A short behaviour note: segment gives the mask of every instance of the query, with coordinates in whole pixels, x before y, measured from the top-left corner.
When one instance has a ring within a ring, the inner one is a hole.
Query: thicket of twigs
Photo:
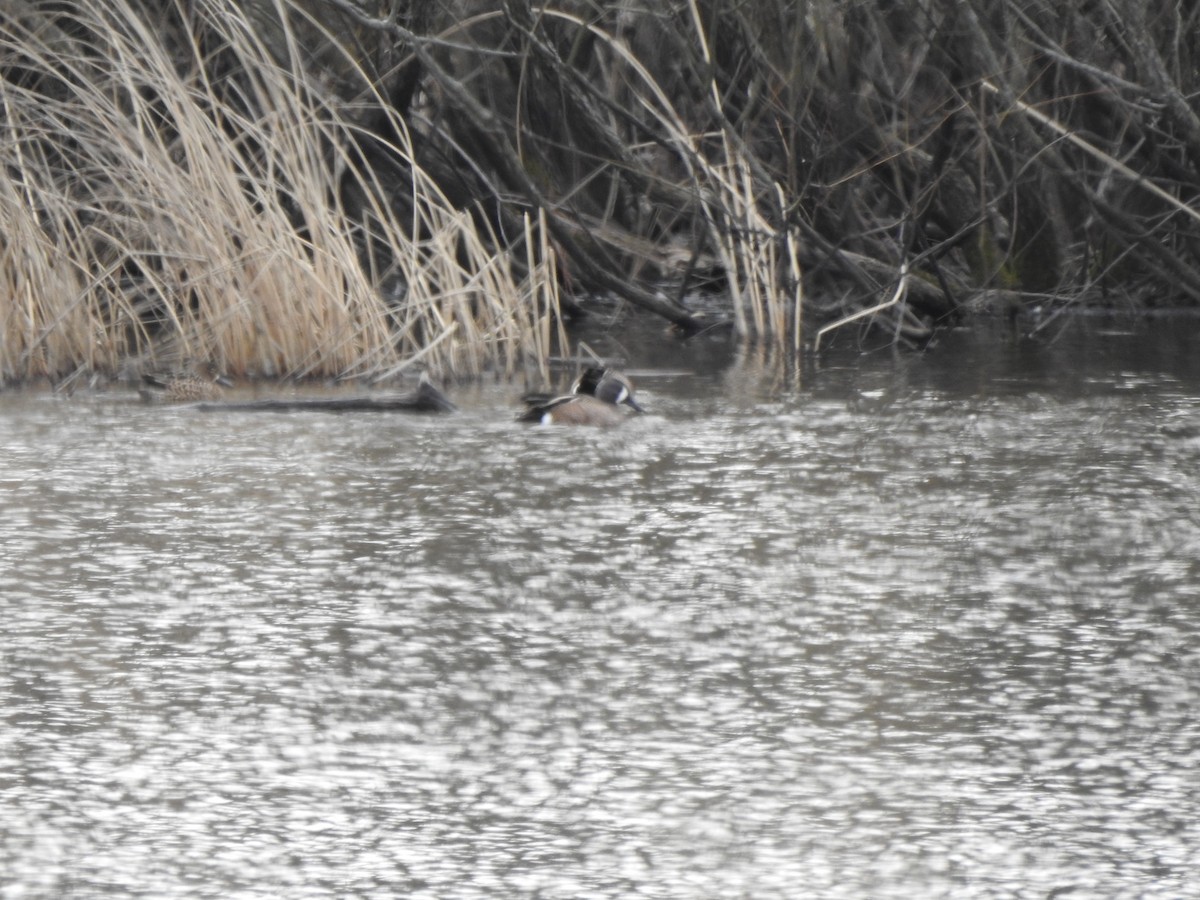
[[[235,370],[271,374],[379,374],[418,364],[456,375],[525,365],[551,351],[551,314],[601,292],[670,319],[685,336],[726,317],[743,338],[799,353],[832,326],[874,324],[901,340],[920,341],[940,324],[981,309],[1019,310],[1023,304],[1193,305],[1200,296],[1200,116],[1194,99],[1200,86],[1200,7],[1158,0],[1049,4],[1007,0],[800,0],[629,0],[619,3],[441,0],[93,0],[83,3],[7,0],[14,12],[0,27],[3,178],[0,182],[0,369],[7,378],[109,367],[171,341]]]

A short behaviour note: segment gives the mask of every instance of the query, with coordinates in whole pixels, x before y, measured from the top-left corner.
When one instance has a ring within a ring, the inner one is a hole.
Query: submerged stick
[[[901,301],[907,292],[909,278],[907,262],[900,267],[900,277],[896,288],[890,299],[873,306],[848,315],[819,329],[814,340],[813,351],[818,352],[821,339],[826,333],[838,329],[859,319],[879,313],[895,305]]]

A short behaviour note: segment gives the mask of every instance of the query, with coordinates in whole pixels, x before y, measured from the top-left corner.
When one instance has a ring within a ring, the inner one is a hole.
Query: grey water
[[[1054,341],[958,332],[925,354],[840,352],[793,381],[774,382],[750,365],[637,367],[639,397],[651,413],[612,430],[537,428],[514,423],[515,388],[461,390],[456,416],[227,412],[145,406],[118,391],[63,397],[35,391],[0,393],[0,898],[889,898],[1200,897],[1200,371],[1195,323],[1155,328],[1073,327]]]

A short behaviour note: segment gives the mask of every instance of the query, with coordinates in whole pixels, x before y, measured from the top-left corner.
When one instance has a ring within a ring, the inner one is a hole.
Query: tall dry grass
[[[144,6],[119,0],[69,5],[15,4],[17,14],[0,23],[0,139],[5,169],[0,186],[0,371],[2,379],[63,378],[84,371],[116,373],[128,360],[166,362],[186,357],[211,359],[231,372],[263,376],[382,377],[416,366],[446,377],[516,371],[547,356],[558,306],[553,255],[531,217],[522,266],[516,267],[468,213],[454,206],[416,163],[404,121],[390,112],[389,154],[402,165],[407,181],[383,183],[363,159],[356,123],[296,52],[288,63],[237,4],[220,0],[180,0],[151,15]],[[384,98],[366,95],[362,101],[388,111]],[[356,59],[343,55],[344,70],[360,69]],[[327,47],[343,46],[328,34]]]

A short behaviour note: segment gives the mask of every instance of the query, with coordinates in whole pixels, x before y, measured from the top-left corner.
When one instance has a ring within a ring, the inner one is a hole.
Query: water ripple
[[[722,403],[648,391],[661,415],[613,432],[527,429],[477,407],[452,420],[152,413],[114,401],[5,400],[1,589],[7,623],[0,641],[0,850],[7,874],[0,896],[301,897],[812,897],[1113,896],[1200,897],[1200,731],[1194,721],[1200,640],[1197,446],[1154,425],[1182,418],[1190,398],[1140,382],[1134,389],[971,397],[933,390]]]

